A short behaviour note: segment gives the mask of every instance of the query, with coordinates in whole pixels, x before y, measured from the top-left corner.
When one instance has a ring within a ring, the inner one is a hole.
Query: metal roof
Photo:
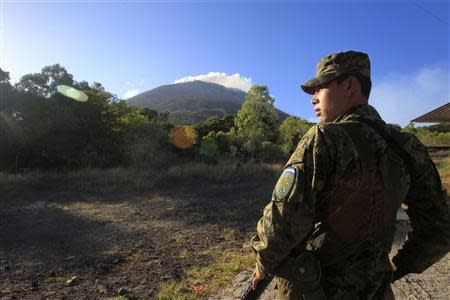
[[[411,122],[426,123],[450,122],[450,102],[446,104],[413,120]]]

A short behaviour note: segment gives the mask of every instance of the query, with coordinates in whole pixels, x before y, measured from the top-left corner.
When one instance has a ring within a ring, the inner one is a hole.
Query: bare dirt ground
[[[160,284],[173,280],[180,280],[185,277],[187,269],[193,266],[207,266],[215,260],[209,253],[212,248],[224,251],[231,249],[242,249],[243,245],[255,231],[255,225],[271,193],[276,177],[254,179],[249,178],[213,184],[201,180],[189,184],[174,182],[146,191],[133,192],[123,188],[100,192],[84,192],[58,189],[47,184],[30,187],[17,186],[0,189],[0,299],[155,299]],[[408,276],[394,284],[394,292],[398,299],[448,299],[450,282],[450,254],[423,274]],[[226,296],[212,296],[212,299],[234,299],[239,296],[250,280],[250,270],[240,274]],[[400,231],[399,240],[406,235],[404,229]],[[267,295],[265,299],[273,299],[273,291]]]
[[[0,212],[0,299],[110,299],[122,295],[129,299],[155,299],[159,284],[172,279],[177,280],[183,278],[186,269],[192,266],[205,266],[212,262],[207,250],[215,247],[219,249],[242,248],[242,244],[254,230],[256,222],[270,193],[275,179],[270,178],[266,180],[183,186],[173,182],[173,186],[138,193],[115,191],[104,193],[87,193],[15,188],[1,192]],[[231,229],[233,233],[233,240],[224,237]]]

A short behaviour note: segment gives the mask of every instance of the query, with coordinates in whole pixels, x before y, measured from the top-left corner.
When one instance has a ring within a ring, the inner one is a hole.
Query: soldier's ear
[[[345,90],[348,91],[356,86],[358,80],[357,79],[355,76],[349,76],[349,77],[346,83],[346,87]]]
[[[350,76],[348,82],[347,80],[347,84],[346,91],[350,90],[351,88],[354,84],[355,77],[354,76]]]

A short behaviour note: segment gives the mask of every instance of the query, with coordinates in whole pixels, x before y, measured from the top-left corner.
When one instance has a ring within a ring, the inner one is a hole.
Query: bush
[[[269,142],[263,142],[257,154],[257,157],[261,159],[262,161],[267,162],[276,162],[285,161],[288,157],[288,152],[284,150],[282,146]]]
[[[450,132],[442,133],[444,132],[433,132],[426,130],[418,130],[416,134],[416,135],[422,143],[427,146],[450,146]]]
[[[432,146],[450,146],[450,136],[449,125],[443,124],[435,125],[427,127],[428,126],[419,127],[415,128],[414,123],[409,123],[402,131],[414,134],[424,145],[429,147]]]

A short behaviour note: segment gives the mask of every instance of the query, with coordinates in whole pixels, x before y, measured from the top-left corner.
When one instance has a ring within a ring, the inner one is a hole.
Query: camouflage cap
[[[329,55],[321,59],[318,63],[316,69],[316,77],[302,84],[301,87],[307,94],[314,94],[317,87],[318,86],[331,81],[336,78],[344,74],[359,74],[370,79],[370,62],[368,54],[355,51],[347,51]]]

